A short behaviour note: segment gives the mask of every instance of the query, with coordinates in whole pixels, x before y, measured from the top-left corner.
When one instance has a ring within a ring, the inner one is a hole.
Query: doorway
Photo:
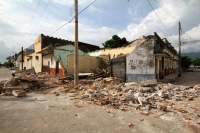
[[[55,75],[58,76],[59,76],[59,61],[56,61],[56,71]]]

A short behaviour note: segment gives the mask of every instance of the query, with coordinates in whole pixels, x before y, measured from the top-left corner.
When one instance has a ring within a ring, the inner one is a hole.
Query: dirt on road
[[[25,133],[29,132],[38,133],[47,133],[51,132],[54,133],[58,132],[63,133],[69,132],[70,133],[89,133],[87,132],[96,133],[109,133],[113,132],[120,133],[122,132],[149,133],[200,133],[200,98],[195,98],[190,101],[186,100],[178,101],[176,105],[168,105],[170,101],[165,101],[165,105],[171,107],[164,111],[156,109],[153,109],[148,112],[139,110],[133,106],[129,106],[124,109],[115,109],[108,106],[99,106],[90,101],[86,101],[74,98],[74,93],[63,93],[59,92],[59,95],[55,95],[61,88],[54,88],[41,91],[28,92],[26,97],[18,98],[11,96],[4,96],[0,97],[0,133],[7,133],[13,132],[18,133]],[[181,77],[177,78],[173,85],[192,86],[200,84],[200,71],[194,72],[184,72]],[[6,78],[1,73],[0,78]],[[10,69],[6,74],[10,75]]]

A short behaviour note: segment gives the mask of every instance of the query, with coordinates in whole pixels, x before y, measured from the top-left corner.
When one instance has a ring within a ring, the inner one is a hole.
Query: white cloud
[[[169,35],[153,11],[146,14],[144,14],[145,18],[141,19],[141,16],[133,9],[126,5],[126,3],[120,0],[116,0],[115,2],[108,0],[103,0],[101,1],[97,1],[81,14],[79,20],[79,40],[84,42],[102,46],[101,44],[112,37],[112,35],[117,34],[121,37],[126,37],[130,41],[140,38],[144,35],[147,36],[156,32],[163,38],[167,38],[171,42],[174,47],[177,47],[178,35],[178,23],[168,16],[162,9],[163,7],[156,8],[155,10],[172,35]],[[1,43],[0,48],[10,50],[11,47],[16,53],[22,46],[25,48],[33,44],[36,38],[42,33],[45,35],[51,35],[52,33],[66,22],[70,21],[73,15],[70,15],[69,10],[73,10],[74,0],[49,0],[41,0],[41,2],[37,9],[32,20],[32,17],[39,1],[31,0],[17,0],[13,1],[9,0],[2,0],[0,3],[1,10],[0,11],[0,23],[1,31],[0,29]],[[200,14],[199,9],[200,5],[200,1],[194,0],[187,1],[179,0],[164,0],[162,1],[174,15],[176,19],[181,21],[181,24],[187,35],[183,34],[183,38],[188,38],[188,34],[193,39],[198,40],[200,31],[200,17],[199,19]],[[74,22],[73,22],[68,24],[52,35],[55,37],[74,41]],[[150,6],[144,8],[145,2],[129,1],[132,6],[136,5],[137,10],[144,12],[149,10]],[[191,45],[187,44],[183,47],[185,52],[199,50],[199,43]],[[79,10],[83,9],[90,4],[94,0],[79,0]],[[58,1],[58,4],[49,17],[48,16],[54,6]],[[49,5],[44,11],[44,8],[49,1]],[[98,20],[95,20],[94,16],[98,16]],[[64,13],[66,13],[64,17],[60,20]],[[2,52],[0,52],[0,56],[2,59]],[[9,56],[10,52],[7,52],[7,56]],[[44,13],[40,20],[43,10]],[[154,2],[154,7],[157,7]],[[44,20],[48,17],[48,20]]]
[[[103,43],[107,40],[112,37],[112,35],[116,34],[120,31],[110,28],[107,27],[95,28],[79,23],[79,41],[80,41],[92,44],[97,45],[101,47],[102,47],[102,43]],[[74,23],[69,23],[71,24],[66,24],[62,29],[62,31],[59,31],[54,34],[54,36],[58,36],[56,37],[61,38],[74,41]]]
[[[135,39],[140,38],[144,35],[146,36],[150,34],[153,34],[153,32],[157,32],[161,38],[166,38],[171,42],[173,46],[177,48],[178,44],[178,22],[174,20],[172,16],[169,12],[165,13],[167,7],[174,16],[176,16],[176,20],[179,20],[183,22],[181,27],[191,28],[191,25],[199,25],[186,32],[187,35],[183,34],[183,38],[185,38],[189,35],[191,37],[197,40],[198,40],[199,36],[200,35],[196,32],[200,33],[200,25],[199,27],[200,22],[200,18],[196,16],[200,16],[200,12],[198,11],[197,13],[197,8],[199,7],[200,3],[200,1],[190,0],[192,1],[175,1],[169,0],[171,1],[164,1],[164,5],[161,5],[163,6],[156,9],[154,10],[156,11],[152,11],[138,24],[130,23],[125,30],[117,34],[121,37],[125,37],[128,39],[127,40],[131,41]],[[184,48],[184,52],[190,52],[200,50],[198,44],[193,44],[193,46],[185,45]],[[171,34],[168,33],[156,15],[155,13],[156,12],[160,18],[170,33]],[[165,5],[165,10],[163,11],[164,7]]]

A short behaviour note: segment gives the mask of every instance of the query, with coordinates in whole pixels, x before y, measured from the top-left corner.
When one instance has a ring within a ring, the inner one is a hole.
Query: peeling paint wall
[[[102,55],[110,55],[111,60],[112,59],[118,57],[118,55],[122,54],[126,55],[130,53],[134,50],[136,46],[131,46],[133,47],[123,47],[112,49],[108,49],[102,50],[101,56]]]
[[[126,78],[127,82],[135,82],[147,80],[155,79],[155,63],[154,48],[155,42],[152,40],[146,40],[136,47],[134,51],[127,56],[126,63],[126,72],[127,70]]]
[[[131,45],[126,47],[122,47],[111,49],[105,49],[97,51],[87,53],[87,55],[92,56],[97,56],[106,55],[110,55],[110,57],[111,59],[116,58],[122,55],[127,55],[131,53],[135,48],[136,46],[135,44],[139,43],[137,42],[138,43],[134,42],[130,44]]]

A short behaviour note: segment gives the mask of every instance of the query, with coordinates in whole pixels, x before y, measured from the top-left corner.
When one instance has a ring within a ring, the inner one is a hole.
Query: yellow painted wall
[[[133,47],[123,47],[112,49],[106,49],[101,51],[101,55],[109,55],[110,54],[111,59],[114,58],[116,58],[118,56],[116,55],[123,54],[127,55],[130,54],[132,51],[133,53],[133,49],[134,50],[136,46],[131,46]]]
[[[35,69],[36,73],[43,71],[42,70],[42,58],[41,54],[34,54],[36,53],[32,54],[32,65]],[[38,59],[36,59],[36,56],[38,56]]]
[[[30,57],[24,56],[24,60],[23,67],[26,67],[26,69],[30,69],[30,68],[34,67],[36,72],[39,73],[37,72],[41,72],[42,68],[42,58],[41,54],[36,54],[34,53],[28,56],[32,56],[30,60]],[[36,59],[36,56],[38,56],[38,59]],[[20,64],[20,70],[21,68],[21,62]],[[29,58],[29,61],[26,60]]]
[[[79,62],[79,73],[92,73],[91,69],[93,69],[93,70],[100,67],[101,63],[101,59],[99,57],[85,56],[79,55],[78,60],[79,60],[78,64]],[[67,73],[68,75],[72,75],[74,72],[74,54],[70,54],[67,59],[68,60],[67,63],[68,61],[67,66]]]
[[[41,37],[42,39],[41,34],[35,41],[35,53],[39,52],[40,50],[41,52]]]

